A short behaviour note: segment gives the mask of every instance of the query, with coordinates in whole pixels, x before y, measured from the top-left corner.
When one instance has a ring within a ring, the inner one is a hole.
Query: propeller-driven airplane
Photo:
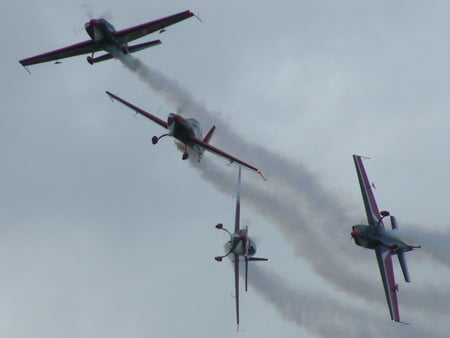
[[[90,53],[87,59],[88,63],[92,64],[110,59],[117,55],[130,53],[161,44],[161,40],[155,40],[131,46],[128,43],[156,31],[162,32],[167,27],[195,15],[190,9],[176,14],[118,31],[104,18],[92,19],[85,24],[85,28],[91,39],[59,49],[28,58],[19,61],[24,67],[35,64]],[[108,53],[94,58],[94,53],[104,49]]]
[[[243,257],[245,264],[245,291],[247,291],[248,271],[248,262],[255,261],[267,261],[267,258],[254,257],[256,250],[256,244],[248,235],[248,228],[242,229],[240,227],[240,196],[241,174],[241,166],[239,166],[236,202],[235,220],[234,233],[232,234],[231,232],[224,228],[222,223],[217,224],[216,228],[224,231],[228,233],[231,239],[225,244],[226,254],[222,256],[216,256],[214,260],[221,262],[223,258],[233,254],[235,289],[236,311],[236,317],[237,329],[239,329],[240,322],[239,315],[239,269],[240,257]]]
[[[199,121],[192,118],[185,118],[180,115],[172,113],[168,116],[167,122],[154,115],[149,113],[108,91],[105,92],[113,99],[115,99],[140,114],[146,117],[164,128],[168,129],[168,132],[158,137],[153,135],[152,139],[152,143],[157,144],[162,137],[171,136],[182,142],[184,145],[184,151],[182,157],[185,161],[189,156],[187,149],[187,146],[198,154],[198,159],[200,160],[205,150],[207,150],[228,159],[232,162],[235,162],[255,171],[264,179],[265,179],[260,169],[237,158],[210,144],[209,143],[212,136],[215,130],[215,125],[211,128],[204,138]]]
[[[400,318],[397,297],[398,286],[395,282],[392,260],[391,255],[397,255],[406,282],[410,282],[410,278],[406,261],[405,252],[421,247],[411,245],[400,239],[398,235],[398,225],[395,217],[390,215],[389,211],[383,211],[379,212],[375,198],[364,167],[361,156],[353,155],[368,221],[368,225],[356,225],[352,226],[351,235],[357,245],[370,249],[374,249],[376,254],[379,267],[389,309],[392,321],[400,322]],[[389,216],[392,230],[385,229],[383,219]]]

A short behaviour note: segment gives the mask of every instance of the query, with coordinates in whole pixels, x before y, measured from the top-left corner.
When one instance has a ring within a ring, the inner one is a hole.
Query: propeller
[[[98,16],[94,15],[93,5],[92,2],[90,2],[83,4],[81,7],[85,14],[87,19],[90,20],[94,18],[99,18],[104,19],[108,21],[111,21],[113,18],[111,10],[109,10],[105,11],[102,15]]]

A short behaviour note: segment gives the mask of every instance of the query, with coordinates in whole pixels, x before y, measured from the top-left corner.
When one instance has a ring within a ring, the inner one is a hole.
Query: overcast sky
[[[205,132],[213,122],[218,128],[211,142],[263,169],[269,181],[264,182],[248,169],[242,173],[242,222],[258,240],[258,254],[271,260],[250,266],[248,293],[241,292],[241,337],[404,337],[443,336],[448,330],[450,260],[447,256],[450,232],[449,203],[450,82],[448,1],[368,1],[288,1],[265,3],[258,1],[221,1],[97,2],[44,0],[36,3],[21,1],[4,3],[1,19],[3,24],[1,65],[3,110],[0,116],[0,143],[2,158],[0,169],[0,336],[12,338],[175,337],[228,337],[236,335],[232,265],[228,262],[216,263],[213,257],[222,253],[227,236],[213,227],[219,221],[232,228],[237,168],[208,153],[200,164],[185,161],[169,137],[153,147],[150,138],[163,133],[163,129],[106,97],[106,89],[165,119],[173,110],[201,121]],[[188,9],[195,11],[203,20],[189,19],[141,40],[162,39],[162,45],[134,54],[153,74],[143,81],[116,59],[90,66],[82,56],[30,67],[29,75],[17,60],[88,39],[84,26],[90,15],[106,15],[117,30]],[[378,205],[396,215],[402,233],[424,247],[407,254],[412,283],[404,283],[396,257],[394,263],[399,290],[400,315],[410,326],[391,324],[374,252],[356,246],[349,238],[351,226],[366,220],[352,157],[354,153],[372,158],[364,162],[370,179],[375,182]],[[159,81],[164,84],[163,90],[154,90]]]

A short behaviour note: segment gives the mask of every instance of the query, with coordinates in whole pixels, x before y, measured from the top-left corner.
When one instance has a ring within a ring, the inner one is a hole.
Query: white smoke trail
[[[380,281],[373,281],[362,276],[352,268],[356,248],[336,238],[336,233],[352,224],[356,218],[348,206],[343,205],[341,201],[323,188],[319,180],[303,166],[292,162],[259,146],[247,142],[238,135],[216,114],[210,112],[204,105],[197,102],[178,83],[151,69],[134,57],[128,55],[121,60],[126,67],[137,74],[139,78],[179,110],[189,113],[210,124],[218,123],[219,128],[216,139],[221,143],[227,145],[227,151],[243,156],[246,160],[272,172],[269,182],[264,183],[248,180],[247,188],[250,192],[248,202],[267,218],[276,223],[299,254],[310,261],[314,270],[337,288],[371,302],[375,301],[384,302],[375,291],[382,287]],[[401,303],[415,309],[439,311],[447,309],[448,296],[445,291],[438,295],[435,290],[421,290],[414,299],[401,299]],[[234,186],[235,178],[228,175],[217,167],[207,162],[205,157],[200,165],[194,164],[204,178],[221,190],[230,193],[229,188]],[[430,255],[450,267],[450,258],[440,250],[435,251],[433,246],[422,243],[424,250],[434,251]],[[436,240],[434,233],[427,233],[430,241]]]
[[[274,305],[285,318],[307,329],[324,337],[409,337],[443,336],[443,333],[433,329],[424,330],[416,326],[406,326],[387,321],[384,312],[376,315],[355,307],[344,305],[343,302],[326,296],[322,293],[307,291],[298,288],[294,288],[284,281],[283,278],[267,271],[264,267],[254,264],[251,268],[252,277],[249,282],[251,288],[256,290],[264,299]]]
[[[356,296],[370,303],[374,302],[385,303],[384,297],[380,297],[380,292],[382,288],[381,279],[373,280],[366,277],[357,269],[352,268],[355,260],[353,256],[358,254],[361,249],[346,241],[340,241],[334,236],[319,236],[313,230],[316,226],[321,226],[322,219],[317,220],[314,215],[309,215],[307,210],[297,203],[296,198],[277,189],[278,181],[271,180],[263,184],[246,180],[242,188],[243,192],[242,196],[243,204],[253,207],[260,215],[276,224],[283,233],[288,242],[294,247],[297,254],[309,261],[316,272],[337,288]],[[445,289],[415,290],[414,298],[400,298],[401,304],[407,308],[422,311],[432,311],[439,314],[448,309],[449,291]],[[234,194],[235,173],[225,170],[205,156],[199,164],[192,155],[190,163],[194,168],[198,169],[202,178],[227,194]],[[377,272],[375,254],[373,260],[373,269]]]

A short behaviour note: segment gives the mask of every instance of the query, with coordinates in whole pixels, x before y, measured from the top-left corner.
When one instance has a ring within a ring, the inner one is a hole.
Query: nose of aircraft
[[[359,233],[357,230],[353,230],[351,233],[351,237],[354,238],[358,237]]]
[[[167,120],[168,125],[170,125],[174,122],[179,122],[181,119],[179,115],[172,113],[170,113]]]
[[[86,29],[88,27],[92,27],[96,25],[97,25],[98,21],[97,19],[90,19],[85,25]]]

